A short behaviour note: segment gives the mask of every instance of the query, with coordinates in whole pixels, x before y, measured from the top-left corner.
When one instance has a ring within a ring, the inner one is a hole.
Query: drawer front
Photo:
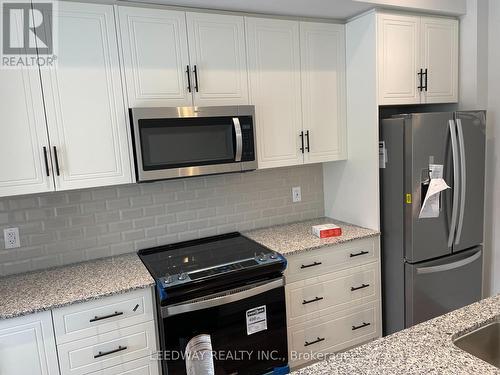
[[[323,276],[309,279],[286,285],[286,294],[289,320],[308,314],[326,309],[335,306],[344,304],[362,299],[366,301],[379,299],[379,289],[378,274],[379,262],[357,267]]]
[[[77,304],[62,308],[53,310],[53,316],[57,343],[60,344],[93,336],[97,334],[108,332],[117,329],[144,322],[154,320],[152,291],[151,288],[147,288],[123,294],[108,297],[104,297],[93,301]]]
[[[310,362],[315,359],[321,359],[321,356],[314,356],[315,353],[333,354],[333,353],[380,336],[381,329],[380,324],[379,300],[362,306],[356,309],[352,309],[341,314],[334,314],[313,320],[306,324],[297,326],[293,328],[289,335],[290,343],[290,361],[294,367],[302,363]]]
[[[136,360],[123,363],[119,365],[108,368],[91,373],[91,375],[159,375],[159,362],[155,360],[147,357]]]
[[[309,251],[301,254],[291,255],[287,257],[288,265],[285,275],[288,283],[320,275],[334,271],[352,267],[373,262],[379,260],[379,237],[353,241],[337,245]]]
[[[62,375],[81,375],[121,364],[125,362],[149,356],[156,351],[155,326],[154,322],[151,321],[118,330],[109,332],[92,337],[59,345],[58,350]]]

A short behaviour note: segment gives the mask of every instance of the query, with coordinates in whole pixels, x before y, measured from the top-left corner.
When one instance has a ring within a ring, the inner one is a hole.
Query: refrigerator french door
[[[426,113],[401,115],[381,121],[380,133],[381,147],[385,147],[386,163],[380,168],[381,184],[381,209],[382,236],[384,333],[388,334],[450,311],[481,299],[484,186],[485,140],[485,111],[472,112]],[[442,169],[442,177],[450,188],[441,192],[434,217],[420,217],[421,209],[432,177],[436,177],[432,169]]]

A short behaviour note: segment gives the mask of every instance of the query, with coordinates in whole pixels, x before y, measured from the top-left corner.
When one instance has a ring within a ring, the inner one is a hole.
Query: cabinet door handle
[[[358,253],[350,253],[350,256],[351,258],[354,257],[365,255],[370,253],[367,251],[361,251]]]
[[[304,305],[320,301],[324,299],[324,297],[315,297],[314,299],[310,300],[303,300],[302,304]]]
[[[300,268],[303,269],[309,268],[311,267],[318,266],[322,264],[322,262],[317,262],[315,261],[314,263],[305,265],[303,263]]]
[[[320,342],[325,341],[325,338],[323,338],[317,337],[317,339],[311,342],[309,342],[305,341],[304,346],[306,347]]]
[[[194,87],[196,92],[199,92],[198,75],[198,70],[196,65],[194,65],[193,71],[195,79],[195,87]]]
[[[304,132],[302,131],[300,132],[301,144],[300,150],[303,154],[304,152]]]
[[[371,323],[367,323],[363,322],[361,325],[357,326],[352,326],[352,330],[354,331],[360,329],[371,325]]]
[[[115,353],[122,351],[127,349],[127,346],[119,346],[118,348],[110,351],[104,352],[99,351],[97,355],[94,355],[94,359],[98,358]]]
[[[370,284],[364,284],[364,282],[361,286],[355,287],[351,287],[351,291],[355,291],[360,290],[366,288],[370,286]]]
[[[96,316],[92,319],[89,320],[89,322],[94,322],[107,319],[118,316],[123,315],[123,312],[116,312],[114,313],[109,315],[103,316],[100,317]]]
[[[58,176],[60,176],[60,170],[58,158],[57,150],[56,146],[53,146],[54,156],[56,172],[57,177]]]
[[[44,162],[45,166],[46,176],[49,177],[50,177],[50,172],[49,168],[47,152],[47,149],[44,145],[43,150]]]
[[[423,90],[423,69],[420,69],[419,73],[417,74],[419,77],[419,84],[418,88],[420,92],[421,91]]]
[[[190,94],[192,91],[191,85],[190,72],[190,68],[188,64],[186,68],[187,82],[187,89]]]
[[[424,91],[426,91],[427,93],[428,87],[428,69],[426,68],[423,74],[425,75],[424,88],[423,86]]]
[[[306,148],[307,152],[310,152],[310,135],[309,137],[310,133],[308,129],[305,134],[307,140],[307,144]]]

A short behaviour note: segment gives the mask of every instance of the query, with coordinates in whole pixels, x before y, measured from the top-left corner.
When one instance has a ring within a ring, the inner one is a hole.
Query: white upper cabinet
[[[187,19],[189,50],[191,65],[191,77],[194,96],[194,102],[196,106],[224,105],[235,105],[248,104],[248,78],[247,74],[244,23],[244,18],[240,16],[221,15],[206,13],[195,13],[187,12]]]
[[[59,369],[51,315],[50,311],[43,312],[21,317],[3,320],[0,320],[0,374],[5,375],[19,375],[23,374],[36,375],[59,375]]]
[[[300,135],[302,131],[301,96],[299,34],[299,23],[294,21],[246,17],[248,59],[250,90],[250,103],[255,104],[258,160],[259,168],[279,167],[299,164],[303,163],[303,155],[300,150],[301,146]]]
[[[424,17],[385,13],[379,13],[378,18],[378,61],[379,105],[387,105],[458,102],[458,20],[440,17]]]
[[[420,35],[419,31],[420,17],[385,14],[381,14],[378,20],[379,40],[378,49],[379,70],[378,68],[379,82],[379,92],[380,104],[420,104],[419,77],[417,74],[420,68]]]
[[[0,69],[0,82],[2,82],[0,92],[0,111],[2,118],[0,125],[0,196],[45,192],[53,190],[53,180],[50,171],[49,143],[45,123],[42,93],[39,78],[38,70],[20,67],[15,69]],[[20,19],[16,19],[18,27],[12,30],[20,33],[13,34],[10,38],[17,38],[21,36],[20,30],[22,25]],[[3,13],[0,9],[0,18]]]
[[[423,66],[427,71],[427,87],[423,94],[423,101],[426,103],[435,103],[456,102],[458,97],[458,21],[453,19],[426,17],[421,17],[422,39],[422,52]]]
[[[118,9],[128,103],[128,107],[167,106],[192,106],[192,96],[190,91],[188,77],[190,73],[186,29],[185,12],[149,8],[127,7],[118,6]]]
[[[59,2],[56,15],[58,23],[58,63],[56,67],[41,68],[41,74],[55,175],[56,189],[61,190],[120,184],[132,182],[131,167],[128,148],[127,123],[121,81],[113,6],[109,5]]]
[[[346,126],[345,93],[346,86],[345,75],[345,34],[343,25],[322,23],[300,22],[300,29],[302,94],[302,109],[303,127],[307,149],[304,154],[304,162],[309,163],[315,163],[346,159]]]

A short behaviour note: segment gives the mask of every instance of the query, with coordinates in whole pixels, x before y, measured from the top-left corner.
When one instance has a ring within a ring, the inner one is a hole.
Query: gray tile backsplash
[[[0,276],[130,252],[143,248],[234,231],[241,231],[322,216],[324,212],[323,179],[322,165],[315,165],[264,170],[240,174],[233,174],[142,184],[138,184],[7,198],[0,198]],[[2,228],[19,227],[22,248],[5,250]],[[291,186],[302,186],[302,203],[292,203]]]

